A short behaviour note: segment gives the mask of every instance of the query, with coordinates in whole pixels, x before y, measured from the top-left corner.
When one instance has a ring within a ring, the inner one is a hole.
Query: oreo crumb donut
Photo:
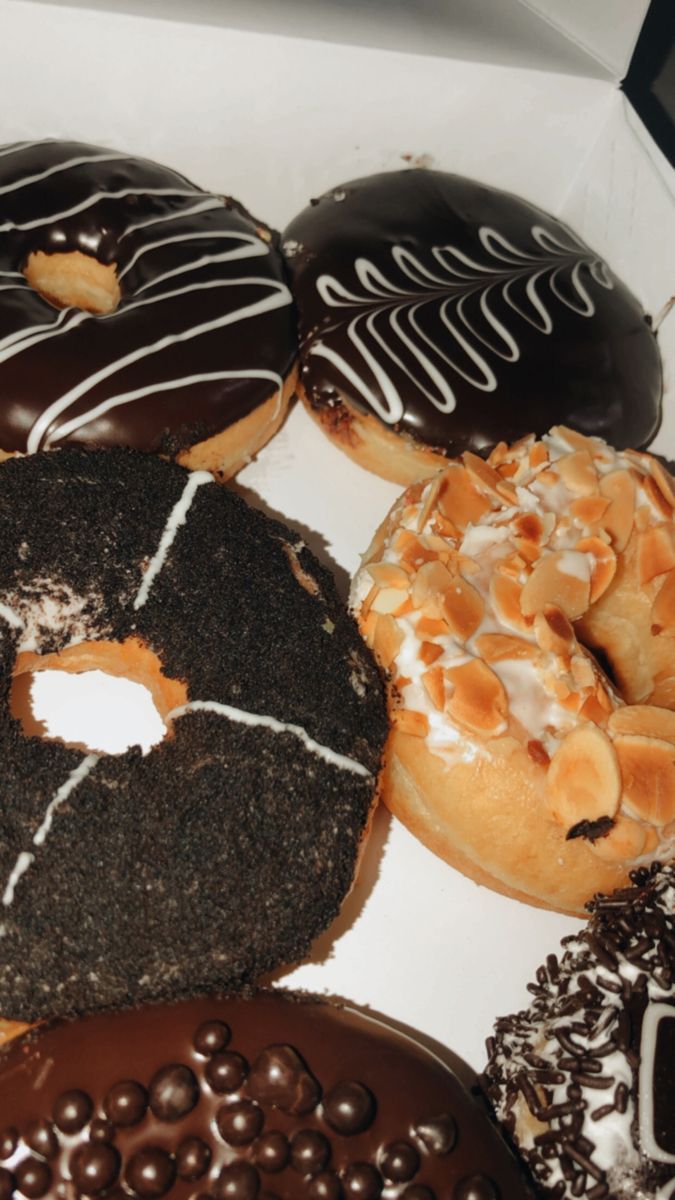
[[[72,142],[40,141],[0,148],[0,452],[30,452],[71,442],[102,446],[120,445],[172,455],[187,467],[213,470],[227,478],[252,457],[282,423],[295,382],[296,337],[292,302],[275,236],[232,200],[206,193],[167,167],[103,148]]]
[[[247,999],[206,999],[57,1023],[38,1029],[0,1051],[0,1185],[5,1196],[59,1194],[74,1188],[77,1194],[186,1198],[198,1194],[233,1200],[254,1200],[258,1194],[293,1200],[379,1200],[529,1200],[530,1190],[485,1110],[440,1058],[384,1023],[345,1007],[284,993],[263,993]]]
[[[445,458],[469,450],[483,455],[501,440],[512,441],[529,432],[540,434],[559,422],[622,447],[647,445],[660,425],[662,380],[657,344],[641,306],[605,263],[565,225],[522,199],[458,176],[420,169],[378,174],[343,184],[315,200],[288,225],[282,242],[299,308],[302,370],[300,392],[309,411],[334,443],[362,466],[405,486],[442,468]]]
[[[589,925],[579,934],[563,939],[563,957],[549,956],[529,988],[534,997],[529,1010],[498,1020],[495,1036],[488,1044],[487,1086],[499,1118],[530,1167],[544,1196],[553,1200],[667,1200],[675,1194],[675,867],[634,872],[634,887],[593,900]]]
[[[382,796],[388,805],[430,848],[479,882],[531,903],[578,913],[597,890],[610,891],[627,883],[630,869],[675,854],[675,483],[656,459],[557,427],[539,442],[532,435],[509,447],[501,443],[486,461],[469,452],[434,477],[407,489],[378,531],[352,586],[352,604],[363,634],[390,678],[393,727],[387,750]]]
[[[97,452],[68,447],[60,451],[8,459],[0,465],[0,680],[0,760],[3,765],[3,810],[0,846],[0,1010],[6,1018],[26,1020],[241,986],[275,966],[302,957],[314,937],[331,923],[352,881],[372,809],[387,716],[379,674],[336,594],[332,578],[292,532],[249,507],[203,472],[189,472],[152,456],[116,449]],[[100,755],[23,733],[16,702],[17,688],[27,673],[52,668],[81,671],[96,667],[148,685],[169,733],[144,756],[137,746],[117,756]]]

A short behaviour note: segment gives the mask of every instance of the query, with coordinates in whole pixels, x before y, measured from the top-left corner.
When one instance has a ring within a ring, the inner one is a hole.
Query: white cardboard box
[[[52,135],[108,145],[164,161],[206,188],[230,193],[279,228],[314,195],[347,179],[416,161],[475,177],[521,194],[569,221],[633,288],[649,312],[659,313],[675,282],[675,176],[618,89],[647,7],[646,0],[307,0],[137,0],[62,4],[55,0],[0,0],[0,143]],[[435,858],[381,811],[359,880],[336,926],[317,945],[311,961],[280,979],[362,1002],[446,1043],[479,1068],[494,1018],[527,1003],[526,984],[543,958],[576,923],[481,890]],[[342,589],[398,489],[358,469],[330,446],[298,408],[281,432],[238,479],[252,497],[301,527],[310,545],[334,565]],[[659,334],[666,376],[663,425],[654,447],[675,457],[675,313]]]

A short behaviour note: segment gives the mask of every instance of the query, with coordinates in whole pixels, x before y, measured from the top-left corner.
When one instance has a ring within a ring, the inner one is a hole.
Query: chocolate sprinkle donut
[[[382,1022],[347,1008],[282,993],[262,993],[246,999],[206,999],[55,1023],[32,1032],[0,1051],[0,1128],[13,1130],[0,1166],[0,1193],[9,1200],[19,1188],[25,1196],[77,1194],[181,1200],[199,1195],[220,1200],[246,1200],[274,1196],[289,1200],[494,1200],[528,1200],[530,1194],[517,1165],[481,1106],[440,1058]],[[240,1079],[225,1091],[214,1089],[208,1068],[223,1050],[211,1050],[204,1030],[218,1024],[229,1052],[245,1064]],[[73,1107],[73,1094],[81,1098],[78,1128],[63,1129],[63,1110]],[[429,1126],[448,1124],[457,1132],[451,1143],[428,1139]],[[144,1097],[143,1104],[117,1111],[124,1095]],[[156,1078],[162,1078],[162,1106],[152,1103]],[[33,1131],[37,1126],[50,1136],[37,1145]],[[107,1124],[105,1139],[98,1136],[101,1124]]]
[[[387,724],[381,679],[350,618],[344,613],[331,577],[290,530],[257,512],[211,478],[132,451],[68,449],[9,460],[0,465],[0,760],[3,765],[3,806],[0,845],[0,1013],[23,1020],[238,987],[277,965],[297,959],[335,916],[353,879],[355,864],[369,818]],[[171,734],[144,756],[136,746],[121,755],[98,755],[25,734],[10,710],[12,674],[21,655],[77,650],[100,641],[141,644],[159,657],[165,677],[187,686],[187,698],[166,720]],[[237,1064],[230,1057],[218,1078],[237,1078]]]
[[[593,916],[583,932],[563,939],[563,957],[549,956],[529,988],[534,998],[529,1010],[498,1020],[495,1037],[488,1043],[487,1087],[498,1116],[525,1158],[545,1196],[553,1200],[583,1197],[591,1200],[666,1200],[675,1195],[675,865],[634,871],[634,887],[597,897],[588,906]]]
[[[290,267],[300,318],[302,383],[308,407],[338,444],[358,458],[359,431],[354,429],[354,414],[364,414],[413,443],[452,457],[468,450],[483,454],[495,445],[561,423],[622,448],[647,446],[660,424],[662,379],[657,342],[639,303],[599,257],[559,220],[516,196],[449,173],[416,169],[379,174],[347,182],[312,201],[284,230],[282,245]]]

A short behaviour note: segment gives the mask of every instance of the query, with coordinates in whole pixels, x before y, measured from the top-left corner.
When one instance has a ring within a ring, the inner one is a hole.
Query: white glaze
[[[454,373],[479,392],[493,392],[498,386],[498,362],[514,363],[522,356],[517,334],[519,320],[547,336],[554,331],[557,304],[587,319],[595,314],[595,305],[580,276],[582,266],[588,267],[595,283],[606,290],[614,287],[603,263],[570,233],[566,240],[539,225],[531,226],[532,247],[517,248],[495,229],[483,226],[477,232],[486,258],[479,262],[452,245],[431,247],[431,267],[401,244],[391,248],[391,268],[387,276],[365,257],[353,260],[354,288],[326,273],[318,277],[315,287],[328,309],[361,308],[348,325],[347,336],[382,392],[382,399],[368,385],[365,378],[345,358],[318,339],[309,347],[309,354],[330,361],[383,422],[394,425],[404,416],[404,400],[389,373],[388,362],[394,364],[439,411],[451,413],[457,404],[451,380]],[[419,309],[435,303],[443,329],[442,341],[432,341],[416,319]],[[510,330],[497,316],[489,304],[495,292],[518,320]],[[464,310],[468,296],[478,296],[483,323],[477,329]],[[512,291],[515,282],[524,283],[527,305],[517,302]],[[559,290],[559,277],[565,273],[575,299]],[[400,355],[404,348],[417,364],[412,372]],[[547,288],[551,299],[543,298]]]
[[[151,588],[166,560],[179,528],[185,523],[198,487],[215,482],[212,475],[205,471],[197,471],[189,474],[182,494],[169,515],[157,550],[147,567],[133,605],[135,610],[141,609],[146,602]]]
[[[328,747],[317,742],[299,725],[280,721],[268,715],[254,713],[214,701],[194,700],[173,710],[167,716],[166,721],[175,720],[187,714],[200,711],[216,713],[228,719],[251,727],[262,726],[279,733],[289,733],[298,738],[311,753],[342,770],[346,770],[366,778],[370,777],[371,773],[365,766],[356,760],[338,753]]]
[[[89,754],[81,760],[55,794],[47,807],[42,821],[32,840],[34,846],[39,847],[43,845],[51,828],[55,812],[68,798],[82,780],[86,778],[99,760],[99,755]],[[7,882],[2,898],[2,904],[8,908],[13,902],[18,882],[29,869],[36,857],[32,852],[22,851],[18,856]],[[5,932],[4,926],[0,934]]]

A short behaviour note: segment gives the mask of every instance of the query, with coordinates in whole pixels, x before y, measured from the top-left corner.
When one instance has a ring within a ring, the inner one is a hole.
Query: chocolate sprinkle
[[[633,885],[609,896],[599,895],[588,905],[592,915],[589,925],[579,934],[564,938],[561,960],[550,956],[529,989],[535,998],[527,1011],[499,1019],[490,1045],[485,1084],[497,1114],[525,1158],[544,1196],[553,1200],[580,1197],[591,1200],[653,1200],[669,1193],[666,1185],[675,1181],[673,1166],[665,1153],[668,1130],[675,1126],[675,1062],[646,1062],[652,1089],[651,1104],[641,1103],[639,1070],[643,1026],[653,1005],[671,1006],[675,1020],[675,865],[656,865],[633,872]],[[558,1074],[554,1083],[534,1077],[528,1061],[534,1051]],[[650,1135],[652,1150],[642,1144],[641,1131],[651,1106],[655,1114]],[[537,1121],[547,1123],[547,1130],[531,1129],[523,1103]]]

